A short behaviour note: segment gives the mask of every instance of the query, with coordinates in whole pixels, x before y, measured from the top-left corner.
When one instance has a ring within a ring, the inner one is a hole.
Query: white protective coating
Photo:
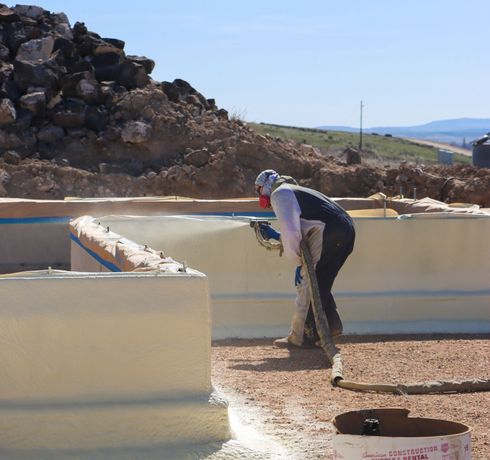
[[[2,256],[0,263],[0,273],[8,273],[27,270],[53,268],[70,269],[70,243],[69,234],[66,230],[70,218],[86,215],[96,216],[115,215],[139,215],[137,216],[200,214],[258,216],[266,219],[273,213],[265,213],[259,206],[256,198],[251,198],[220,200],[207,200],[168,196],[164,197],[117,198],[68,198],[64,200],[33,200],[10,198],[0,198],[0,252]],[[475,206],[453,208],[444,203],[426,198],[416,201],[404,199],[388,198],[380,193],[368,198],[332,198],[347,210],[359,210],[389,216],[396,211],[400,214],[416,212],[433,212],[481,213]]]
[[[208,200],[199,200],[177,197],[143,197],[141,198],[110,198],[88,199],[46,200],[33,200],[10,198],[0,198],[0,252],[2,256],[0,262],[0,273],[9,273],[27,270],[46,269],[50,266],[59,269],[70,269],[70,240],[67,228],[70,218],[85,215],[100,216],[112,214],[150,215],[170,213],[210,213],[246,213],[261,212],[256,199]]]
[[[221,217],[115,217],[96,219],[102,225],[130,239],[149,246],[191,266],[207,274],[212,295],[213,338],[234,337],[258,337],[279,335],[288,328],[292,309],[291,299],[294,292],[294,286],[291,279],[293,266],[285,257],[281,257],[275,252],[268,253],[258,244],[253,231],[247,221]],[[76,253],[84,250],[78,245],[73,244],[73,260],[81,262],[83,258]],[[82,270],[93,267],[93,261],[90,265],[72,265],[73,270]]]
[[[0,309],[0,363],[0,458],[177,458],[189,454],[189,445],[219,443],[230,438],[225,402],[213,396],[210,379],[210,324],[207,279],[190,269],[187,274],[152,273],[94,274],[24,274],[0,279],[3,297]],[[489,246],[485,243],[490,230],[488,218],[453,218],[443,215],[408,219],[356,219],[358,238],[356,248],[337,281],[335,292],[348,332],[480,332],[489,331]],[[223,218],[135,218],[119,217],[98,220],[123,235],[208,273],[212,297],[214,338],[279,336],[288,331],[294,296],[292,264],[259,246],[247,221]],[[102,271],[104,266],[78,244],[73,244],[73,269]],[[226,448],[212,447],[213,458],[263,458],[234,444]],[[15,239],[18,250],[27,248],[22,229],[13,227],[4,245]],[[57,242],[46,226],[35,229],[49,244]],[[209,448],[193,447],[192,452],[209,452]],[[40,250],[49,256],[49,245]]]
[[[66,249],[69,241],[67,227],[69,219],[65,218],[29,219],[28,220],[12,219],[2,222],[0,218],[0,273],[10,273],[27,270],[45,269],[50,266],[59,269],[69,269],[70,265]]]
[[[94,458],[96,450],[147,447],[176,446],[229,440],[230,436],[226,403],[213,395],[210,378],[210,332],[208,287],[206,276],[192,270],[178,274],[142,274],[138,273],[98,274],[55,272],[33,272],[1,277],[0,334],[2,345],[0,349],[0,453],[2,458],[15,458],[23,453],[31,452],[34,458],[44,458],[45,450],[73,449],[91,453],[77,458]]]
[[[408,218],[355,218],[357,237],[354,251],[341,271],[334,286],[334,291],[347,333],[490,332],[490,287],[490,245],[484,243],[490,233],[490,217],[437,214]],[[101,225],[186,263],[208,275],[212,302],[213,338],[278,336],[288,331],[295,292],[293,282],[294,266],[277,252],[269,252],[259,246],[247,221],[221,217],[113,217],[100,218]]]
[[[391,220],[356,220],[357,238],[355,250],[336,282],[335,289],[346,322],[356,333],[386,333],[479,332],[490,332],[490,284],[490,246],[485,243],[490,231],[490,218],[440,215],[415,215]]]

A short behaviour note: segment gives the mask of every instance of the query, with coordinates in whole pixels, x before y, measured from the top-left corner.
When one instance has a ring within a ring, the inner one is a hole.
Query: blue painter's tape
[[[34,217],[12,218],[0,218],[0,224],[44,224],[63,223],[67,223],[73,218],[70,216],[62,216],[52,217],[46,216],[48,217]],[[222,212],[218,213],[214,212],[203,212],[201,213],[194,213],[184,214],[182,215],[211,216],[242,217],[271,218],[275,218],[275,214],[272,212]]]
[[[0,218],[0,224],[43,224],[64,223],[68,223],[72,217],[69,216],[64,216],[60,217],[36,217],[14,218]]]
[[[105,260],[93,251],[83,245],[83,244],[76,236],[71,233],[70,234],[70,239],[80,246],[83,249],[92,257],[95,259],[102,265],[108,269],[113,272],[122,272],[122,270],[116,265],[112,263]]]

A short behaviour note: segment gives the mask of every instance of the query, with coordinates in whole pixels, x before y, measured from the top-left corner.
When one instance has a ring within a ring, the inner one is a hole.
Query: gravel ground
[[[472,427],[473,460],[490,460],[490,392],[438,395],[418,395],[404,396],[354,392],[332,387],[330,383],[330,370],[322,349],[284,349],[273,347],[271,339],[249,340],[234,340],[213,342],[212,373],[213,384],[228,398],[231,408],[245,426],[250,426],[287,449],[287,459],[332,459],[332,418],[341,413],[353,410],[371,408],[398,407],[410,410],[410,416],[437,418],[461,422]],[[413,383],[432,380],[445,380],[479,378],[490,379],[490,334],[481,335],[367,336],[347,336],[339,339],[346,379],[371,383]]]

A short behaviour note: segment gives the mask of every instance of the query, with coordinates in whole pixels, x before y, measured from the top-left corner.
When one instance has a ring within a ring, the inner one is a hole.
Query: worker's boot
[[[335,310],[335,314],[330,313],[328,317],[327,315],[327,320],[328,320],[331,337],[334,338],[339,336],[342,335],[343,329],[342,321],[341,320],[337,312],[337,310]],[[321,340],[317,340],[314,345],[321,348]]]
[[[294,333],[292,333],[286,337],[278,339],[277,339],[272,343],[277,347],[283,348],[292,347],[300,347],[303,345],[302,340],[297,337]]]
[[[330,310],[326,312],[331,335],[333,337],[337,337],[341,335],[343,331],[343,325],[340,317],[336,308],[334,309],[330,309]]]

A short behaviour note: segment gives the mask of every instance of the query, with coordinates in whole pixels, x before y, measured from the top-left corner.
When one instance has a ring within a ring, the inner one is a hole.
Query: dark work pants
[[[342,216],[337,221],[326,223],[323,235],[323,240],[322,253],[316,267],[316,275],[321,297],[322,307],[327,317],[330,329],[333,335],[339,335],[342,331],[342,324],[335,301],[331,292],[334,281],[339,271],[352,251],[354,246],[355,236],[355,231],[352,219],[348,216]],[[305,324],[305,341],[310,342],[315,342],[319,339],[315,323],[313,311],[310,304],[310,306]]]

